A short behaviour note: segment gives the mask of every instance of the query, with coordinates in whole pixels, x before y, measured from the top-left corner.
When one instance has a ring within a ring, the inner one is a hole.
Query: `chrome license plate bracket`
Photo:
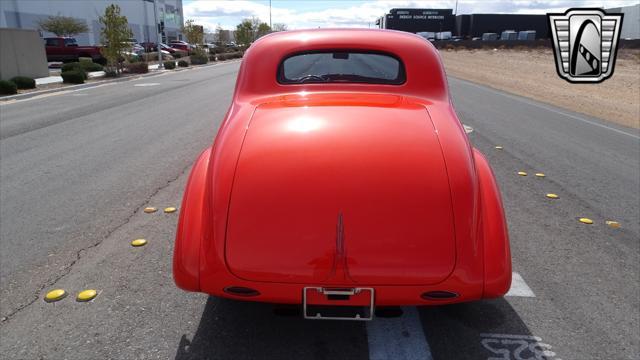
[[[368,321],[372,320],[374,315],[375,293],[374,288],[350,288],[318,287],[305,287],[303,290],[303,314],[305,319],[322,320],[341,320]]]

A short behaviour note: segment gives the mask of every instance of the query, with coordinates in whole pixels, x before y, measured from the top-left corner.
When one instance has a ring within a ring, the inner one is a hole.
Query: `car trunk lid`
[[[448,178],[437,134],[424,107],[400,102],[392,106],[333,105],[313,106],[289,106],[284,103],[259,106],[251,121],[239,156],[230,203],[225,253],[229,270],[240,278],[255,281],[315,284],[367,284],[371,285],[432,284],[445,280],[454,268],[456,255],[453,218]]]

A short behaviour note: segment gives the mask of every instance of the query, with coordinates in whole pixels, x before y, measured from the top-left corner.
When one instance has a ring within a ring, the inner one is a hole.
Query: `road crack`
[[[45,288],[52,287],[71,272],[75,264],[87,254],[90,250],[99,246],[106,240],[110,238],[115,232],[130,223],[131,219],[142,211],[151,201],[158,194],[186,174],[193,165],[189,164],[180,171],[177,176],[170,179],[164,184],[156,188],[151,195],[147,196],[133,211],[129,216],[120,223],[109,229],[102,239],[95,243],[77,250],[75,255],[75,259],[63,267],[60,274],[51,280],[40,286],[36,291],[32,299],[16,308],[12,311],[0,319],[0,324],[6,324],[8,320],[32,305],[39,299],[41,294]]]

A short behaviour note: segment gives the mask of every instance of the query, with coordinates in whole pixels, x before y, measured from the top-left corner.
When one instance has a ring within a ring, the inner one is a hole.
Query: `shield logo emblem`
[[[547,14],[552,37],[557,71],[559,76],[572,83],[595,83],[602,82],[613,74],[623,14],[607,14],[601,9],[583,9],[576,8],[567,10],[564,14]]]

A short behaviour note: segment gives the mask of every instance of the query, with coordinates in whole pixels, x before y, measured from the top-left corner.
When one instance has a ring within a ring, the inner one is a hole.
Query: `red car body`
[[[193,47],[189,44],[185,42],[181,41],[174,41],[169,44],[169,46],[175,49],[186,52],[187,54],[191,54],[192,50],[193,52]]]
[[[508,291],[511,281],[511,259],[506,223],[498,187],[486,158],[472,147],[452,105],[443,66],[435,46],[417,35],[385,30],[314,30],[281,32],[262,37],[246,51],[238,76],[233,100],[212,146],[206,149],[195,162],[184,195],[176,237],[173,265],[175,283],[182,289],[235,299],[299,305],[312,300],[319,305],[368,305],[361,295],[364,290],[374,306],[435,305],[499,297]],[[352,50],[390,54],[403,62],[407,79],[400,85],[339,82],[283,84],[276,79],[282,61],[290,55],[313,51]],[[304,288],[319,289],[316,294]]]
[[[49,62],[56,61],[77,61],[81,57],[89,57],[98,62],[104,60],[99,46],[78,46],[75,38],[67,37],[49,37],[44,39],[46,55]]]
[[[181,50],[187,52],[191,51],[190,50],[189,46],[187,45],[182,44],[178,43],[171,43],[170,46],[175,49]]]

